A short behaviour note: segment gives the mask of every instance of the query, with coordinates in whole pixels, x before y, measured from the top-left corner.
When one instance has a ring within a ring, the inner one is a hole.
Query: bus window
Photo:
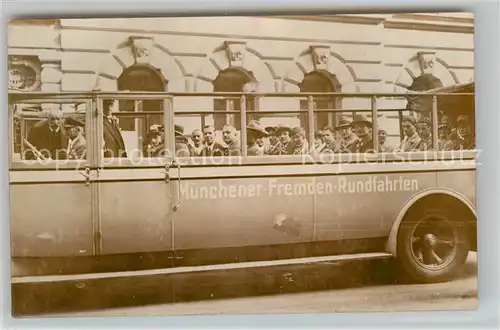
[[[310,139],[309,133],[310,129],[309,125],[307,105],[307,97],[276,97],[267,96],[259,98],[258,109],[247,111],[247,127],[246,131],[247,139],[247,156],[271,156],[300,155],[309,154],[314,141]]]
[[[47,99],[47,102],[29,103],[16,102],[11,104],[12,119],[11,123],[12,127],[11,131],[13,135],[12,142],[12,159],[13,163],[48,164],[54,161],[63,161],[67,162],[87,160],[88,142],[86,124],[86,102],[61,102]]]
[[[139,99],[129,100],[126,102],[121,102],[117,99],[104,99],[102,102],[102,111],[103,115],[102,128],[102,154],[104,158],[104,162],[109,165],[129,164],[121,161],[127,159],[134,162],[134,164],[141,163],[148,165],[162,165],[160,158],[165,156],[164,132],[163,117],[163,104],[160,100],[152,102],[150,100],[144,101]],[[130,105],[132,102],[134,106],[133,110],[129,109],[122,109],[120,106],[124,104]]]
[[[175,147],[177,157],[189,157],[197,159],[203,159],[205,162],[213,160],[216,165],[221,157],[236,156],[241,156],[241,114],[240,109],[242,105],[240,98],[231,95],[225,96],[201,96],[191,95],[189,96],[175,96],[173,101],[174,115]]]

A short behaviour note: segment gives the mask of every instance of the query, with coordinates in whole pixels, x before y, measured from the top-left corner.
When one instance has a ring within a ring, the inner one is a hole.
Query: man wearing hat
[[[358,140],[356,148],[356,152],[361,153],[370,153],[374,152],[374,149],[372,135],[369,133],[371,132],[372,124],[365,115],[361,114],[359,115],[355,115],[351,124],[353,130],[359,140]]]
[[[180,125],[174,125],[175,139],[175,146],[176,156],[179,157],[189,157],[190,155],[190,151],[186,142],[186,138],[184,135],[184,129],[185,128]]]
[[[417,123],[417,132],[421,139],[421,141],[418,147],[419,151],[428,151],[433,149],[432,143],[431,126],[431,122],[429,118],[425,117],[421,117],[419,121]]]
[[[277,126],[269,126],[265,128],[265,129],[268,134],[269,140],[269,145],[268,143],[265,147],[264,152],[266,155],[271,155],[276,154],[280,143],[279,138],[277,135]]]
[[[291,143],[291,139],[290,134],[292,130],[291,126],[285,125],[279,125],[276,129],[276,137],[278,137],[279,141],[275,146],[272,151],[271,155],[283,155],[287,154],[290,150],[289,144]]]
[[[164,148],[162,132],[159,125],[152,125],[149,130],[146,136],[144,147],[144,156],[149,157],[160,157],[161,152]]]
[[[401,126],[404,134],[404,136],[398,149],[398,151],[403,152],[419,151],[419,146],[421,142],[421,139],[417,132],[416,123],[417,122],[415,118],[411,116],[405,116],[402,120]]]
[[[457,129],[450,135],[450,139],[453,144],[453,150],[473,150],[475,147],[475,138],[473,134],[470,126],[469,117],[466,115],[459,115],[457,118]]]
[[[347,153],[353,153],[357,152],[357,147],[359,140],[357,136],[353,133],[351,123],[345,118],[341,118],[338,125],[334,128],[340,132],[341,140],[339,145],[338,152]]]
[[[264,155],[264,143],[263,138],[268,136],[268,132],[264,129],[258,121],[253,120],[248,123],[247,127],[247,156],[260,156]]]
[[[71,160],[86,159],[87,142],[81,131],[85,125],[84,123],[74,118],[70,117],[66,119],[64,126],[67,129],[68,143],[66,151],[66,158]]]

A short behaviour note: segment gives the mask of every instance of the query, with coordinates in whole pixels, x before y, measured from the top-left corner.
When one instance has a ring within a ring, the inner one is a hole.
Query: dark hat
[[[423,124],[428,124],[426,125],[431,126],[431,122],[429,118],[425,117],[423,117],[419,119],[418,124],[422,123]]]
[[[357,123],[362,123],[370,127],[372,127],[372,122],[368,120],[368,118],[363,114],[359,114],[361,115],[355,115],[351,124],[351,125]]]
[[[66,119],[64,125],[66,127],[84,127],[85,125],[83,122],[75,118],[70,117]]]
[[[416,119],[412,116],[404,116],[402,120],[402,122],[406,121],[411,123],[414,126],[416,126]]]
[[[323,130],[320,130],[316,131],[314,135],[316,137],[314,138],[322,137],[323,133]]]
[[[290,126],[286,125],[280,125],[282,124],[278,125],[276,132],[278,134],[282,134],[280,133],[284,131],[291,132],[292,128]]]
[[[246,128],[248,129],[246,130],[250,130],[254,132],[257,132],[267,137],[268,133],[261,125],[260,122],[253,120],[249,122]]]
[[[174,125],[175,136],[184,136],[184,127],[180,125]]]
[[[272,134],[276,132],[278,127],[276,126],[269,126],[265,128],[266,132],[269,132],[267,133]]]
[[[340,118],[339,121],[338,125],[334,128],[337,129],[343,128],[345,127],[349,127],[351,126],[351,122],[345,118]]]
[[[468,123],[469,121],[469,119],[467,115],[461,115],[457,117],[457,123],[462,123],[460,122]]]

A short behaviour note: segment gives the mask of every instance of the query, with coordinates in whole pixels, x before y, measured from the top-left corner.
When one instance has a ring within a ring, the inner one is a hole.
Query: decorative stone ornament
[[[329,46],[325,46],[319,45],[321,46],[310,46],[311,52],[312,60],[317,71],[318,70],[326,70],[328,66],[328,61],[330,57],[330,48]]]
[[[422,75],[427,74],[432,74],[435,65],[436,57],[436,53],[434,52],[418,52],[417,55],[419,65],[421,72]]]
[[[245,56],[246,50],[246,42],[234,41],[226,41],[225,44],[226,49],[230,66],[231,67],[242,67]]]
[[[37,58],[31,57],[14,56],[10,56],[8,60],[9,60],[8,76],[9,76],[9,89],[19,91],[35,91],[39,89],[41,84],[41,65]]]
[[[129,38],[132,52],[134,59],[136,63],[149,63],[150,59],[151,49],[153,45],[153,39],[150,37],[141,37],[131,36]]]

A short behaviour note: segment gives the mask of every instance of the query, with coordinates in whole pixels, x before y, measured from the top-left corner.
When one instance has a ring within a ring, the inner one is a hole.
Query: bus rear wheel
[[[458,269],[465,263],[470,247],[466,223],[449,209],[441,208],[428,209],[420,207],[409,212],[402,222],[398,234],[398,241],[397,252],[399,265],[404,274],[405,279],[415,282],[424,283],[432,283],[448,281],[454,277]]]

